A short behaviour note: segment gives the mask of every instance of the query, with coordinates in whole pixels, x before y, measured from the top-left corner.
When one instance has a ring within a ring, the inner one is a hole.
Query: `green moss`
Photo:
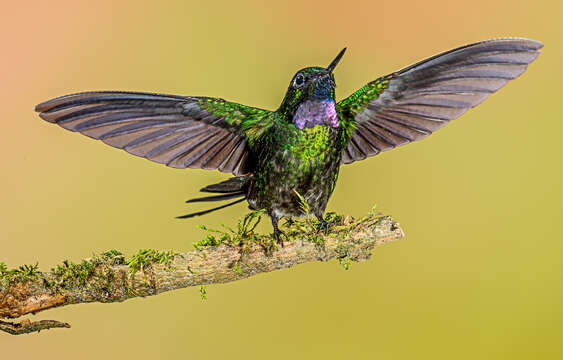
[[[346,270],[348,270],[350,266],[350,259],[347,257],[343,258],[340,258],[338,259],[341,266]]]
[[[116,250],[110,250],[101,254],[100,255],[105,263],[108,263],[114,265],[124,265],[125,263],[125,255],[122,253]]]
[[[38,270],[38,263],[34,264],[26,264],[13,269],[8,269],[3,261],[0,265],[0,285],[3,287],[15,281],[19,282],[23,282],[29,280],[35,279],[44,275]]]
[[[342,216],[337,214],[334,212],[327,212],[325,215],[325,221],[329,222],[329,223],[337,225],[342,223],[343,218]]]
[[[339,244],[335,250],[337,254],[337,258],[341,266],[346,270],[348,270],[350,266],[349,248],[341,244],[340,245]]]
[[[233,265],[233,270],[241,274],[244,264],[242,260],[244,256],[249,250],[250,244],[254,243],[260,245],[268,255],[277,247],[272,237],[268,235],[261,235],[256,233],[255,230],[261,220],[261,215],[265,213],[265,210],[259,210],[248,214],[243,218],[238,221],[236,230],[229,227],[221,223],[222,229],[213,229],[202,225],[197,227],[208,232],[205,238],[197,242],[193,243],[194,247],[203,254],[203,249],[220,245],[232,246],[236,246],[240,248],[240,257]]]
[[[114,284],[117,279],[117,274],[112,266],[127,265],[129,269],[129,276],[134,275],[136,271],[140,270],[144,271],[155,263],[170,265],[176,253],[169,251],[163,252],[149,249],[145,249],[128,259],[120,252],[115,250],[108,251],[77,263],[66,260],[52,269],[50,274],[38,272],[38,265],[24,265],[16,269],[8,270],[3,262],[0,267],[0,283],[3,287],[14,281],[23,282],[33,277],[35,279],[40,278],[46,288],[59,292],[72,291],[76,289],[82,289],[88,291],[98,291],[104,294],[103,299],[111,302]]]
[[[174,256],[178,254],[170,250],[165,252],[152,249],[144,249],[139,251],[136,255],[125,261],[125,263],[129,269],[129,276],[132,277],[138,270],[144,271],[154,264],[165,264],[166,266],[170,266]]]
[[[74,263],[68,260],[63,261],[62,265],[57,265],[52,271],[56,278],[54,283],[48,283],[48,285],[54,285],[60,288],[69,288],[74,285],[84,286],[88,280],[95,272],[97,266],[101,263],[97,258],[94,258],[89,260],[84,260],[80,263]]]
[[[321,224],[317,220],[312,218],[307,215],[306,217],[299,219],[287,218],[284,224],[284,230],[290,239],[296,237],[300,237],[309,242],[313,243],[320,248],[323,248],[325,243],[323,234],[325,230],[321,229]],[[305,207],[305,213],[307,214],[307,210]]]
[[[209,232],[204,239],[193,243],[193,246],[200,251],[204,249],[204,248],[216,246],[223,244],[229,246],[237,246],[249,241],[261,242],[260,237],[263,235],[259,235],[254,232],[255,229],[261,221],[261,216],[266,210],[260,210],[247,214],[244,218],[239,220],[237,225],[237,229],[235,230],[221,223],[222,229],[215,229],[209,228],[203,225],[197,227],[203,230]]]
[[[98,255],[96,255],[79,263],[76,263],[66,260],[61,264],[51,270],[55,278],[44,278],[45,285],[49,288],[60,290],[86,286],[91,287],[97,287],[108,294],[115,277],[113,271],[110,267],[116,265],[125,265],[125,256],[117,250],[111,250]],[[89,283],[96,276],[96,281]]]
[[[38,270],[38,264],[27,265],[23,265],[17,268],[12,269],[8,269],[4,262],[0,262],[0,290],[6,286],[14,282],[25,282],[30,280],[34,280],[41,277],[44,278],[44,274]]]
[[[215,246],[219,245],[224,242],[229,242],[230,238],[229,234],[220,230],[214,229],[209,228],[203,225],[197,227],[203,230],[211,232],[214,234],[206,234],[205,238],[199,241],[193,243],[194,248],[200,251],[204,248],[209,247]]]
[[[207,300],[207,294],[206,287],[207,286],[204,285],[200,286],[200,292],[202,300]]]
[[[40,272],[38,270],[38,263],[31,265],[25,264],[16,269],[12,270],[15,274],[20,274],[26,277],[33,277],[37,276]]]

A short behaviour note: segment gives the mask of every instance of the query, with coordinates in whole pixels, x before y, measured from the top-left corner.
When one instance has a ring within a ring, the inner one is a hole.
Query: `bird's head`
[[[295,74],[290,83],[288,89],[280,107],[279,111],[287,115],[292,118],[298,109],[300,105],[309,100],[316,100],[330,102],[334,102],[335,92],[335,82],[333,74],[334,69],[344,54],[346,48],[344,48],[330,64],[327,68],[319,67],[309,67],[302,69]]]

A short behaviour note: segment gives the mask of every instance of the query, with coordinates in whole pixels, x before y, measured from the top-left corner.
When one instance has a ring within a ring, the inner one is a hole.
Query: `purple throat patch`
[[[298,129],[311,128],[317,125],[328,125],[334,128],[339,127],[339,124],[334,101],[330,100],[307,100],[299,106],[294,116],[293,121],[295,125]]]

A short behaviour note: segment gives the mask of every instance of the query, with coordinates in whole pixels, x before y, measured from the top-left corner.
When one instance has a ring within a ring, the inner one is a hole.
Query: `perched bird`
[[[43,119],[73,131],[77,131],[138,156],[176,168],[192,168],[215,169],[236,175],[228,180],[205,187],[200,191],[220,194],[189,200],[191,202],[239,199],[218,207],[179,217],[186,218],[207,213],[247,200],[251,209],[265,209],[271,218],[275,239],[283,244],[277,221],[284,216],[300,217],[304,215],[301,197],[324,228],[329,226],[324,217],[325,208],[335,186],[341,164],[348,164],[423,138],[478,104],[509,81],[520,75],[539,54],[542,43],[522,38],[501,38],[474,43],[445,52],[370,82],[343,100],[335,102],[335,83],[333,71],[347,49],[342,50],[327,67],[309,67],[298,71],[293,77],[280,107],[274,111],[251,107],[217,98],[169,95],[150,93],[105,91],[80,93],[59,97],[37,105],[35,109]]]

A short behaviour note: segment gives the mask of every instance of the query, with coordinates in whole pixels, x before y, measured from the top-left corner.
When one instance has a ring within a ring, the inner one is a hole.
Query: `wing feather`
[[[204,162],[202,164],[202,169],[218,169],[221,165],[229,156],[236,146],[239,139],[234,135],[232,134],[227,137],[228,141],[214,154],[210,157]]]
[[[219,167],[219,170],[225,172],[234,172],[237,167],[238,163],[240,162],[246,146],[245,142],[240,139],[226,159],[222,163]]]
[[[342,125],[352,129],[342,159],[343,163],[349,163],[410,142],[422,139],[485,100],[488,96],[525,71],[529,63],[537,57],[543,45],[537,41],[519,38],[506,38],[485,41],[467,45],[435,56],[373,81],[336,105]]]
[[[57,124],[68,130],[82,133],[117,148],[123,149],[132,154],[176,168],[196,168],[215,169],[240,175],[239,171],[252,171],[252,164],[240,164],[251,158],[244,155],[251,150],[248,144],[247,130],[257,127],[267,127],[269,111],[245,106],[220,99],[133,92],[86,92],[56,98],[37,105],[36,109],[44,120]]]
[[[226,146],[232,141],[232,134],[228,134],[222,138],[217,137],[216,142],[215,140],[212,144],[208,144],[206,152],[203,154],[196,160],[190,164],[190,168],[199,168],[206,169],[208,162],[219,154],[224,150],[230,149]]]

